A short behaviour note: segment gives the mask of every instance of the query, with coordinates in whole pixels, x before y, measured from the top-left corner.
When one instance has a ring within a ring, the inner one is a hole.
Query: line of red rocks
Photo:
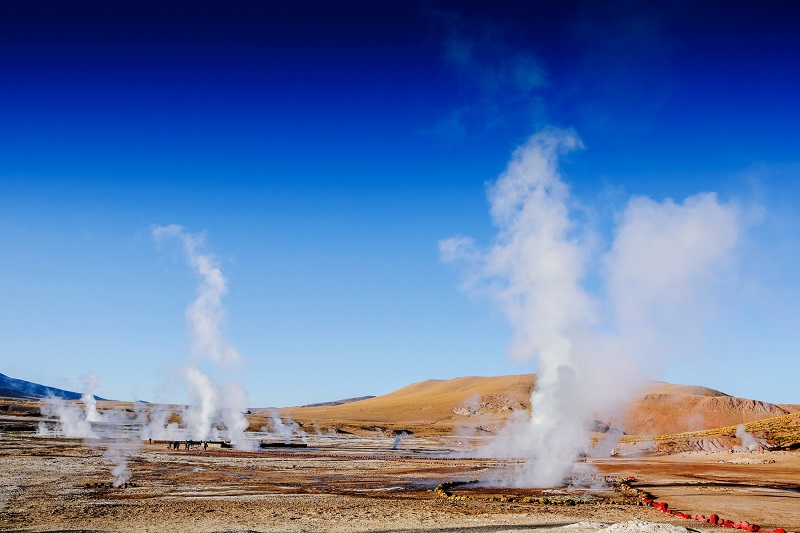
[[[750,523],[746,521],[734,521],[721,518],[716,514],[712,514],[707,518],[701,514],[691,515],[678,511],[674,511],[670,509],[668,503],[655,500],[650,494],[645,491],[631,487],[629,483],[635,481],[635,478],[626,478],[624,484],[632,490],[636,492],[640,495],[640,501],[646,506],[654,507],[664,513],[683,519],[690,519],[701,522],[722,527],[737,529],[754,533],[758,532],[763,533],[796,533],[794,532],[788,532],[783,528],[779,527],[774,529],[763,528],[758,525]]]

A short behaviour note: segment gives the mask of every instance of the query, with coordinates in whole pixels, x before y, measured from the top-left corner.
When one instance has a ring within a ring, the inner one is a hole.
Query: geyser
[[[467,262],[464,288],[497,301],[516,331],[508,352],[517,361],[535,359],[538,365],[536,387],[531,397],[532,413],[518,413],[481,452],[488,456],[529,459],[518,469],[492,481],[515,486],[561,486],[569,476],[582,474],[575,468],[577,456],[591,449],[589,422],[597,412],[607,416],[617,414],[640,386],[640,357],[661,354],[670,343],[669,334],[697,327],[721,277],[733,263],[742,223],[737,206],[720,202],[714,193],[699,194],[677,204],[670,199],[659,202],[643,197],[633,197],[618,217],[610,247],[603,250],[599,235],[559,174],[559,157],[582,146],[580,139],[571,131],[548,129],[536,134],[515,151],[506,169],[489,189],[489,199],[497,236],[489,249],[478,249],[471,238],[455,237],[439,242],[442,260]]]
[[[189,264],[199,277],[197,297],[186,309],[186,318],[191,333],[192,363],[184,368],[181,373],[188,391],[195,401],[182,415],[190,437],[194,440],[209,440],[218,424],[225,428],[232,443],[238,449],[248,449],[253,447],[245,438],[244,433],[249,424],[243,414],[247,409],[247,392],[241,385],[235,383],[219,386],[200,366],[200,361],[206,361],[222,370],[243,362],[241,355],[227,341],[222,333],[221,327],[225,314],[221,299],[227,292],[227,283],[213,256],[202,252],[204,245],[203,235],[191,234],[180,225],[154,226],[151,233],[157,242],[169,239],[178,241]]]

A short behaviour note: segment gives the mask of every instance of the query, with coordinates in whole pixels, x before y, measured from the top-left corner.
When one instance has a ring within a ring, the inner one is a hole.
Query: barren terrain
[[[667,533],[720,530],[717,526],[677,517],[716,514],[734,522],[747,521],[768,529],[800,530],[800,413],[794,405],[781,406],[731,397],[707,388],[654,383],[628,406],[626,428],[671,428],[673,434],[625,434],[609,459],[584,459],[590,475],[571,488],[517,489],[503,486],[520,461],[472,458],[475,444],[488,439],[517,410],[527,410],[535,375],[424,381],[384,396],[338,404],[284,409],[280,413],[300,422],[309,446],[269,448],[248,452],[218,447],[169,449],[167,443],[117,439],[73,439],[35,435],[41,416],[38,401],[17,398],[0,400],[0,529],[14,531],[451,531],[509,532],[530,530],[568,532],[643,531]],[[266,409],[250,413],[250,439],[256,444],[272,413]],[[755,451],[735,451],[741,443],[735,433],[741,423],[764,445]],[[112,468],[125,463],[133,474],[127,484],[113,488]],[[645,491],[677,513],[667,514],[642,504]],[[133,413],[133,403],[99,402],[99,409]],[[634,477],[628,489],[618,480]],[[601,423],[594,434],[603,439]],[[733,425],[707,427],[711,422]]]
[[[90,445],[80,440],[40,438],[26,432],[4,431],[0,447],[1,529],[6,530],[41,531],[58,530],[125,531],[411,531],[518,531],[556,527],[589,521],[613,523],[636,519],[685,525],[685,521],[636,504],[611,488],[597,492],[592,503],[572,505],[561,503],[585,497],[584,491],[509,489],[468,484],[449,491],[471,499],[447,499],[432,490],[442,482],[478,479],[513,465],[513,461],[449,458],[453,443],[436,439],[417,438],[392,451],[392,438],[314,437],[306,449],[275,449],[253,452],[218,449],[167,450],[164,443],[142,444],[131,455],[130,464],[133,474],[128,487],[111,488],[113,460],[104,455],[113,442],[101,441]],[[792,452],[706,454],[702,452],[635,459],[618,458],[594,462],[599,474],[637,476],[636,486],[649,491],[675,508],[690,513],[717,513],[733,519],[792,529],[800,528],[800,495],[796,491],[800,473],[800,457]],[[548,496],[547,503],[521,503],[520,498]]]

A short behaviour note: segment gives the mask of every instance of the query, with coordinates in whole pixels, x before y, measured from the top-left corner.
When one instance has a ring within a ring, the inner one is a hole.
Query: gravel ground
[[[628,505],[610,498],[597,505],[528,504],[494,501],[479,496],[492,491],[484,487],[474,493],[477,500],[450,501],[430,490],[443,481],[476,479],[506,466],[503,461],[476,459],[448,459],[437,456],[442,450],[434,440],[416,439],[397,452],[391,450],[392,439],[341,438],[310,445],[309,449],[238,452],[227,450],[166,450],[165,444],[124,445],[106,440],[89,444],[73,439],[40,438],[22,432],[4,434],[0,446],[0,529],[8,531],[168,531],[172,532],[275,531],[416,531],[512,532],[516,531],[613,532],[644,531],[663,533],[686,531],[685,524],[697,530],[720,531],[663,515],[651,508]],[[787,511],[775,511],[784,526],[800,525],[800,494],[774,487],[770,489],[754,487],[748,476],[784,472],[787,479],[800,480],[800,463],[793,454],[772,463],[722,462],[716,457],[688,455],[681,457],[602,461],[597,465],[601,472],[639,476],[641,485],[678,508],[704,507],[732,503],[741,514],[780,501]],[[132,473],[128,487],[111,488],[111,468],[125,458]]]

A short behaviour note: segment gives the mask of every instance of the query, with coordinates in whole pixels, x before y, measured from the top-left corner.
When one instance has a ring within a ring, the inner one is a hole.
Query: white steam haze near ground
[[[583,145],[575,132],[549,128],[536,134],[514,152],[508,166],[488,190],[492,219],[498,231],[493,244],[480,250],[470,237],[453,237],[439,242],[441,259],[466,263],[463,289],[489,298],[498,304],[516,331],[508,352],[517,361],[537,360],[537,375],[531,414],[519,413],[482,452],[490,456],[528,459],[519,469],[493,481],[516,486],[558,486],[576,472],[576,460],[581,453],[592,453],[588,426],[595,413],[621,414],[621,408],[642,386],[641,365],[645,357],[669,356],[672,336],[696,334],[713,309],[714,295],[735,270],[737,248],[745,222],[736,204],[723,202],[713,193],[701,193],[679,202],[633,196],[615,221],[613,241],[604,247],[598,232],[589,223],[559,172],[559,158]]]
[[[111,473],[114,478],[113,485],[117,487],[126,483],[130,480],[132,473],[128,465],[129,460],[139,453],[140,445],[139,434],[131,439],[129,434],[113,435],[111,439],[102,439],[93,424],[104,424],[111,428],[127,425],[138,428],[142,423],[141,412],[137,411],[135,419],[130,419],[126,413],[112,410],[101,413],[97,410],[94,392],[100,384],[99,378],[93,373],[89,372],[82,377],[83,387],[81,401],[83,409],[79,404],[50,396],[42,401],[41,411],[44,416],[57,418],[55,428],[50,428],[46,422],[40,422],[37,432],[38,436],[60,435],[69,438],[81,438],[91,448],[106,447],[102,458],[111,463]],[[109,437],[105,433],[102,437]]]

